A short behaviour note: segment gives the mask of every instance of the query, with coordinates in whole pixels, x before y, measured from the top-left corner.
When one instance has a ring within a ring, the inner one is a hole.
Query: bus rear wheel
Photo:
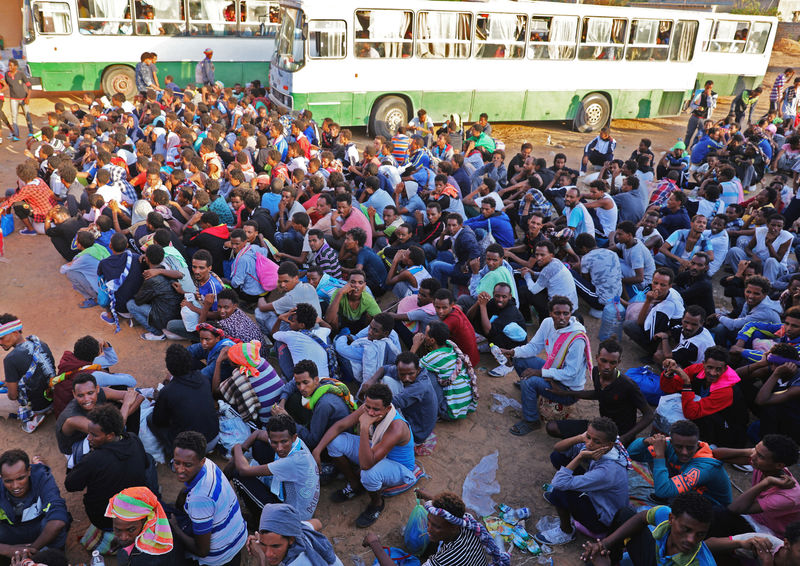
[[[584,133],[598,130],[605,126],[609,123],[611,116],[611,110],[609,100],[603,95],[596,92],[585,97],[582,101],[573,122],[573,129],[579,132]]]
[[[393,136],[399,126],[408,124],[408,110],[404,100],[395,96],[390,96],[380,100],[374,108],[370,122],[370,132],[375,136],[379,135],[389,139]]]
[[[121,93],[125,95],[127,100],[131,100],[137,92],[136,89],[134,70],[130,67],[125,65],[115,65],[108,68],[103,75],[102,82],[102,89],[107,96],[111,96],[116,93]]]

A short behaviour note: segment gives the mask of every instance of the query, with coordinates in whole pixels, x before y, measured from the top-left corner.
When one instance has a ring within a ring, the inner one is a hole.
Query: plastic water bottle
[[[503,537],[501,536],[499,532],[495,532],[492,536],[492,537],[500,552],[505,552],[505,546]]]
[[[501,348],[494,344],[490,342],[490,351],[493,355],[499,364],[503,365],[507,365],[508,360],[504,354],[502,353]]]
[[[598,338],[601,341],[609,338],[615,336],[619,342],[622,340],[622,330],[625,314],[625,309],[621,304],[619,296],[615,296],[611,302],[605,305],[602,312],[600,328]]]
[[[105,566],[105,563],[103,558],[97,550],[92,551],[92,557],[91,559],[90,566]]]
[[[547,146],[552,145],[552,139],[550,134],[549,136],[548,134],[546,144],[549,145]]]

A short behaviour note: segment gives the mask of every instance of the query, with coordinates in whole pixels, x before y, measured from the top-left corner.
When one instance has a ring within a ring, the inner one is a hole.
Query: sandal
[[[508,430],[514,435],[519,436],[523,436],[537,430],[541,427],[541,421],[537,420],[537,421],[530,422],[525,420],[521,420],[514,425]]]

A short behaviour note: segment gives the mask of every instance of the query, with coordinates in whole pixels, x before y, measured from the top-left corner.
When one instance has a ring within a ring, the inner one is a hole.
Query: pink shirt
[[[337,217],[337,221],[341,224],[341,229],[345,232],[353,228],[362,228],[366,234],[366,247],[372,247],[372,228],[370,223],[366,216],[357,208],[355,206],[351,208],[351,212],[343,224],[341,216]]]
[[[751,515],[754,520],[772,530],[776,536],[783,538],[787,525],[800,519],[800,486],[795,478],[795,486],[790,489],[780,489],[775,486],[763,491],[756,499],[764,512]],[[763,473],[758,470],[754,470],[752,478],[752,485],[755,485],[763,479]],[[784,474],[792,475],[788,469],[784,469]]]

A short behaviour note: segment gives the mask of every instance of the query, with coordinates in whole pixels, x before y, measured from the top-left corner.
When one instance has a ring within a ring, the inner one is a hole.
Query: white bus
[[[528,1],[456,2],[408,0],[399,8],[362,0],[281,0],[282,22],[270,71],[270,98],[283,110],[310,108],[317,118],[330,117],[342,125],[367,125],[371,133],[388,135],[422,107],[438,123],[456,112],[465,121],[474,121],[484,111],[492,121],[569,120],[582,132],[597,128],[613,118],[646,118],[678,114],[694,87],[708,79],[715,80],[720,95],[760,84],[766,70],[777,27],[777,19],[689,11]]]
[[[109,94],[122,92],[129,96],[135,93],[134,68],[143,52],[150,51],[158,55],[159,82],[163,88],[165,76],[172,75],[180,87],[195,81],[194,71],[206,48],[214,49],[215,77],[227,86],[259,79],[266,83],[269,62],[274,50],[274,39],[278,28],[280,11],[277,2],[269,0],[25,0],[23,11],[24,28],[23,41],[25,57],[35,84],[49,91],[102,90]]]

